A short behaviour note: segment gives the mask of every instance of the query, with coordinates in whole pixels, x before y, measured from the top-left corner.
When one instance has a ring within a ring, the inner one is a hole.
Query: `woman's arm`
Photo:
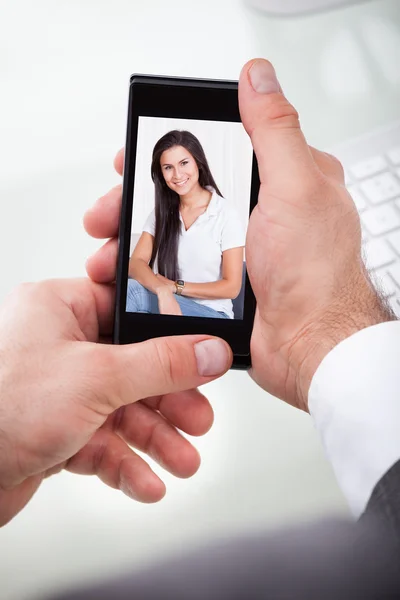
[[[151,292],[156,294],[159,287],[166,284],[162,280],[155,275],[149,265],[150,259],[152,254],[154,239],[152,235],[147,232],[143,232],[140,237],[129,262],[129,276],[137,281]],[[174,291],[174,290],[171,285],[171,290]]]
[[[243,265],[244,251],[243,247],[238,247],[227,250],[222,253],[222,279],[218,281],[207,283],[196,283],[186,282],[182,292],[182,295],[200,299],[235,299],[239,294],[241,289]]]
[[[129,263],[129,276],[133,278],[151,292],[156,293],[158,300],[159,314],[182,315],[180,307],[174,296],[175,288],[175,284],[163,278],[158,278],[153,272],[149,265],[153,247],[154,239],[152,235],[147,232],[143,232],[136,246]]]

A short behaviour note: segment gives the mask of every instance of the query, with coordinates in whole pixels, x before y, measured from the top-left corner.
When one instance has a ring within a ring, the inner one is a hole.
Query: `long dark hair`
[[[208,186],[213,187],[218,195],[222,196],[211,173],[204,151],[199,141],[191,132],[174,130],[169,132],[159,139],[153,150],[151,169],[151,174],[155,187],[155,234],[152,255],[149,265],[152,269],[157,256],[157,267],[160,274],[173,281],[178,280],[178,263],[177,259],[178,247],[178,240],[180,232],[180,226],[179,209],[180,199],[179,194],[169,188],[163,176],[160,162],[163,152],[176,146],[182,146],[193,156],[199,171],[199,184],[204,189]]]

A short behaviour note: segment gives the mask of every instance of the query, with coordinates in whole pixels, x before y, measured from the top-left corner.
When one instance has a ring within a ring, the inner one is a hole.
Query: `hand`
[[[173,294],[176,292],[176,286],[175,282],[165,277],[160,274],[156,274],[156,276],[159,281],[162,285],[167,287]]]
[[[246,251],[248,271],[258,305],[251,345],[253,379],[271,393],[304,410],[308,410],[307,397],[311,380],[320,362],[335,345],[362,328],[394,318],[373,288],[361,258],[361,235],[359,218],[353,202],[345,187],[342,167],[335,158],[308,146],[301,131],[297,113],[283,95],[272,66],[264,60],[249,62],[242,70],[239,86],[239,99],[242,121],[251,139],[258,161],[261,183],[258,204],[251,217],[248,229]],[[252,81],[260,93],[255,92]]]
[[[158,288],[157,293],[159,310],[160,314],[169,315],[173,315],[182,316],[182,312],[180,306],[175,297],[169,286],[165,285],[162,285]]]
[[[284,96],[275,76],[274,68],[266,61],[261,61],[272,81],[265,81],[254,69],[253,74],[264,93],[257,93],[251,85],[249,73],[254,60],[243,67],[239,84],[239,99],[242,121],[251,138],[258,161],[261,183],[258,205],[251,216],[247,236],[246,257],[249,274],[257,302],[257,309],[251,344],[252,364],[251,376],[263,389],[297,407],[307,411],[309,386],[316,369],[329,351],[342,340],[365,327],[394,318],[372,286],[361,257],[361,235],[359,218],[353,202],[344,185],[343,167],[334,157],[308,146],[302,133],[297,113]],[[107,282],[115,280],[118,224],[121,201],[121,187],[117,187],[98,201],[84,220],[88,233],[97,237],[111,238],[87,264],[88,275],[95,281]],[[115,161],[115,168],[122,174],[124,152],[120,150]]]
[[[190,477],[199,467],[199,454],[177,429],[196,435],[203,435],[212,424],[213,414],[208,401],[194,388],[213,379],[228,369],[231,362],[231,351],[225,342],[202,335],[162,338],[137,344],[118,346],[96,343],[111,334],[114,297],[114,287],[94,283],[89,280],[61,280],[21,286],[10,295],[0,310],[0,525],[5,524],[28,502],[44,478],[63,469],[82,474],[96,474],[103,482],[142,502],[153,502],[162,498],[165,492],[164,484],[130,446],[145,452],[178,477]]]

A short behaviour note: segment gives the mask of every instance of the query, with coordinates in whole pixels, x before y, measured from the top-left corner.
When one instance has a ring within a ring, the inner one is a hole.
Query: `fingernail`
[[[207,377],[220,375],[226,371],[229,359],[229,355],[225,343],[217,339],[212,339],[197,343],[194,348],[197,362],[198,373],[202,376]]]
[[[274,69],[272,65],[267,61],[262,59],[259,59],[254,62],[249,71],[249,76],[252,87],[257,92],[261,94],[267,94],[280,92],[281,88]]]

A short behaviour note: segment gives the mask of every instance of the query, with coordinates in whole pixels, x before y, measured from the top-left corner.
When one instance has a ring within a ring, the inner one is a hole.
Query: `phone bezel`
[[[132,216],[134,200],[133,196],[136,161],[138,125],[140,116],[192,119],[210,121],[240,122],[238,99],[238,83],[234,81],[226,81],[141,75],[132,75],[130,85],[125,155],[116,285],[116,297],[113,342],[117,344],[133,343],[156,337],[187,334],[211,334],[225,339],[231,347],[234,355],[233,368],[247,368],[251,365],[250,352],[250,341],[254,318],[256,302],[246,271],[243,320],[231,320],[200,317],[188,317],[134,313],[126,312],[126,301]],[[253,152],[251,188],[250,197],[250,214],[256,204],[260,184],[257,162]]]

